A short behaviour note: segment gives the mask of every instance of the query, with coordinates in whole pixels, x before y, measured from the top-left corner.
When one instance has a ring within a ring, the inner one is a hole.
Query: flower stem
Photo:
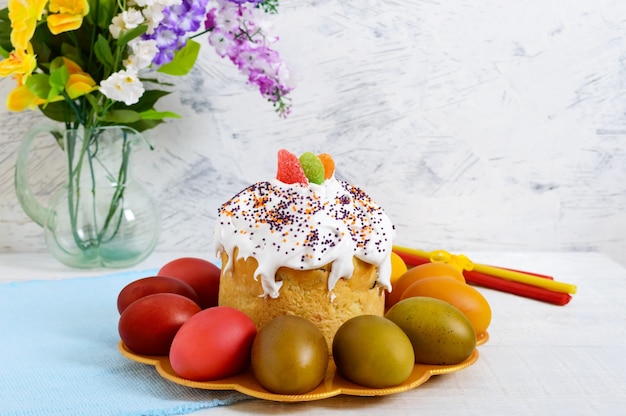
[[[114,186],[114,191],[108,204],[106,215],[101,223],[98,211],[98,199],[103,197],[97,193],[101,187],[99,183],[103,178],[99,177],[99,166],[109,173],[109,167],[105,160],[99,160],[104,150],[99,128],[92,128],[84,126],[82,132],[76,129],[66,131],[66,144],[69,170],[68,189],[68,206],[73,237],[78,247],[83,251],[90,248],[96,248],[116,237],[120,229],[123,219],[123,211],[119,209],[123,203],[129,172],[132,140],[128,137],[128,132],[123,129],[121,139],[121,159],[115,175],[107,174],[105,179]],[[82,209],[91,208],[90,221],[91,230],[83,230],[86,234],[81,234],[78,222],[80,216],[82,201],[81,185],[90,187],[90,195],[91,203],[83,207]],[[83,137],[80,150],[76,150],[81,132]],[[87,173],[83,176],[83,169],[88,169]],[[84,179],[89,182],[82,183]]]
[[[111,199],[108,212],[104,224],[98,234],[98,241],[103,242],[110,224],[124,199],[124,195],[128,173],[131,147],[127,136],[127,132],[123,130],[122,154],[122,158],[116,181],[115,182],[115,191]],[[122,219],[123,213],[121,209],[113,232],[106,241],[109,241],[117,235]]]
[[[80,186],[82,165],[89,146],[89,137],[83,137],[83,139],[76,164],[74,164],[76,147],[78,140],[79,131],[75,129],[65,132],[66,138],[66,151],[68,158],[68,163],[69,175],[67,187],[68,187],[68,204],[72,233],[77,246],[82,250],[86,249],[85,239],[78,233],[78,215],[80,208],[81,190]],[[88,130],[84,128],[85,136],[89,135]]]

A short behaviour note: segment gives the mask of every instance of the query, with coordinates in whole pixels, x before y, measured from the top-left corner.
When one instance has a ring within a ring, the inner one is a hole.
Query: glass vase
[[[157,203],[140,182],[133,177],[132,160],[133,147],[149,145],[141,133],[124,126],[113,126],[94,128],[60,129],[56,126],[38,126],[28,132],[19,149],[15,173],[15,186],[19,202],[28,216],[44,228],[45,241],[51,254],[61,262],[71,267],[82,268],[110,267],[117,268],[132,266],[144,259],[155,249],[160,233],[160,215]],[[51,196],[49,206],[42,205],[32,192],[28,180],[28,161],[32,143],[38,137],[51,135],[61,146],[66,162],[66,182]]]

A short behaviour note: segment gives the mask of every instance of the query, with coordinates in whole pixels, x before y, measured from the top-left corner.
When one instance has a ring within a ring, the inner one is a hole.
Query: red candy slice
[[[284,149],[278,151],[278,166],[276,178],[282,182],[288,184],[300,183],[304,185],[308,185],[308,180],[302,168],[298,157]]]

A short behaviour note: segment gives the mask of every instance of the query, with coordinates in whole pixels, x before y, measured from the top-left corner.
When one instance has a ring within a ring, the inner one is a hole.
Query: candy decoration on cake
[[[306,152],[298,157],[294,154],[282,148],[278,153],[278,165],[276,178],[282,182],[288,184],[299,183],[303,185],[310,183],[321,185],[326,179],[330,179],[334,173],[334,162],[332,158],[329,154],[324,154],[316,155],[312,152]]]
[[[296,155],[282,148],[278,153],[278,160],[277,179],[287,184],[299,183],[305,185],[309,182],[308,181],[300,161]]]
[[[307,178],[310,183],[314,183],[320,185],[324,182],[325,178],[325,173],[324,166],[322,162],[314,153],[310,152],[304,152],[299,158],[300,163],[305,174]]]

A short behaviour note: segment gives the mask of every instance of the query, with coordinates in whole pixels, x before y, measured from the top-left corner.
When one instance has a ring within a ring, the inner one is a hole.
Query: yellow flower
[[[27,47],[23,49],[17,49],[10,53],[9,57],[1,61],[0,62],[0,76],[19,75],[24,76],[24,82],[29,75],[36,69],[36,57],[33,53],[32,47],[30,43],[27,43]]]
[[[91,76],[91,75],[83,71],[81,67],[70,59],[63,57],[64,64],[68,70],[69,75],[69,79],[66,85],[65,89],[70,99],[74,99],[78,97],[89,93],[97,89],[96,83]]]
[[[29,108],[34,109],[38,106],[46,103],[46,100],[38,97],[24,85],[23,75],[15,75],[15,78],[18,84],[16,88],[7,95],[7,107],[10,111],[19,112],[23,111]]]
[[[77,63],[70,59],[66,57],[63,56],[56,59],[61,59],[63,61],[62,65],[60,63],[59,66],[64,66],[67,68],[69,74],[75,74],[84,73],[83,69]],[[54,60],[55,64],[58,61]]]
[[[33,35],[38,21],[41,19],[43,11],[48,0],[8,0],[9,17],[12,29],[10,37],[13,47],[17,50],[25,50]]]
[[[74,99],[80,96],[85,95],[93,91],[97,88],[93,79],[88,74],[82,73],[84,74],[74,74],[70,75],[68,82],[66,85],[66,91],[70,99]]]
[[[51,13],[47,19],[48,26],[52,34],[56,35],[60,33],[78,29],[82,25],[83,17],[89,13],[89,5],[88,0],[50,0],[49,9]]]

